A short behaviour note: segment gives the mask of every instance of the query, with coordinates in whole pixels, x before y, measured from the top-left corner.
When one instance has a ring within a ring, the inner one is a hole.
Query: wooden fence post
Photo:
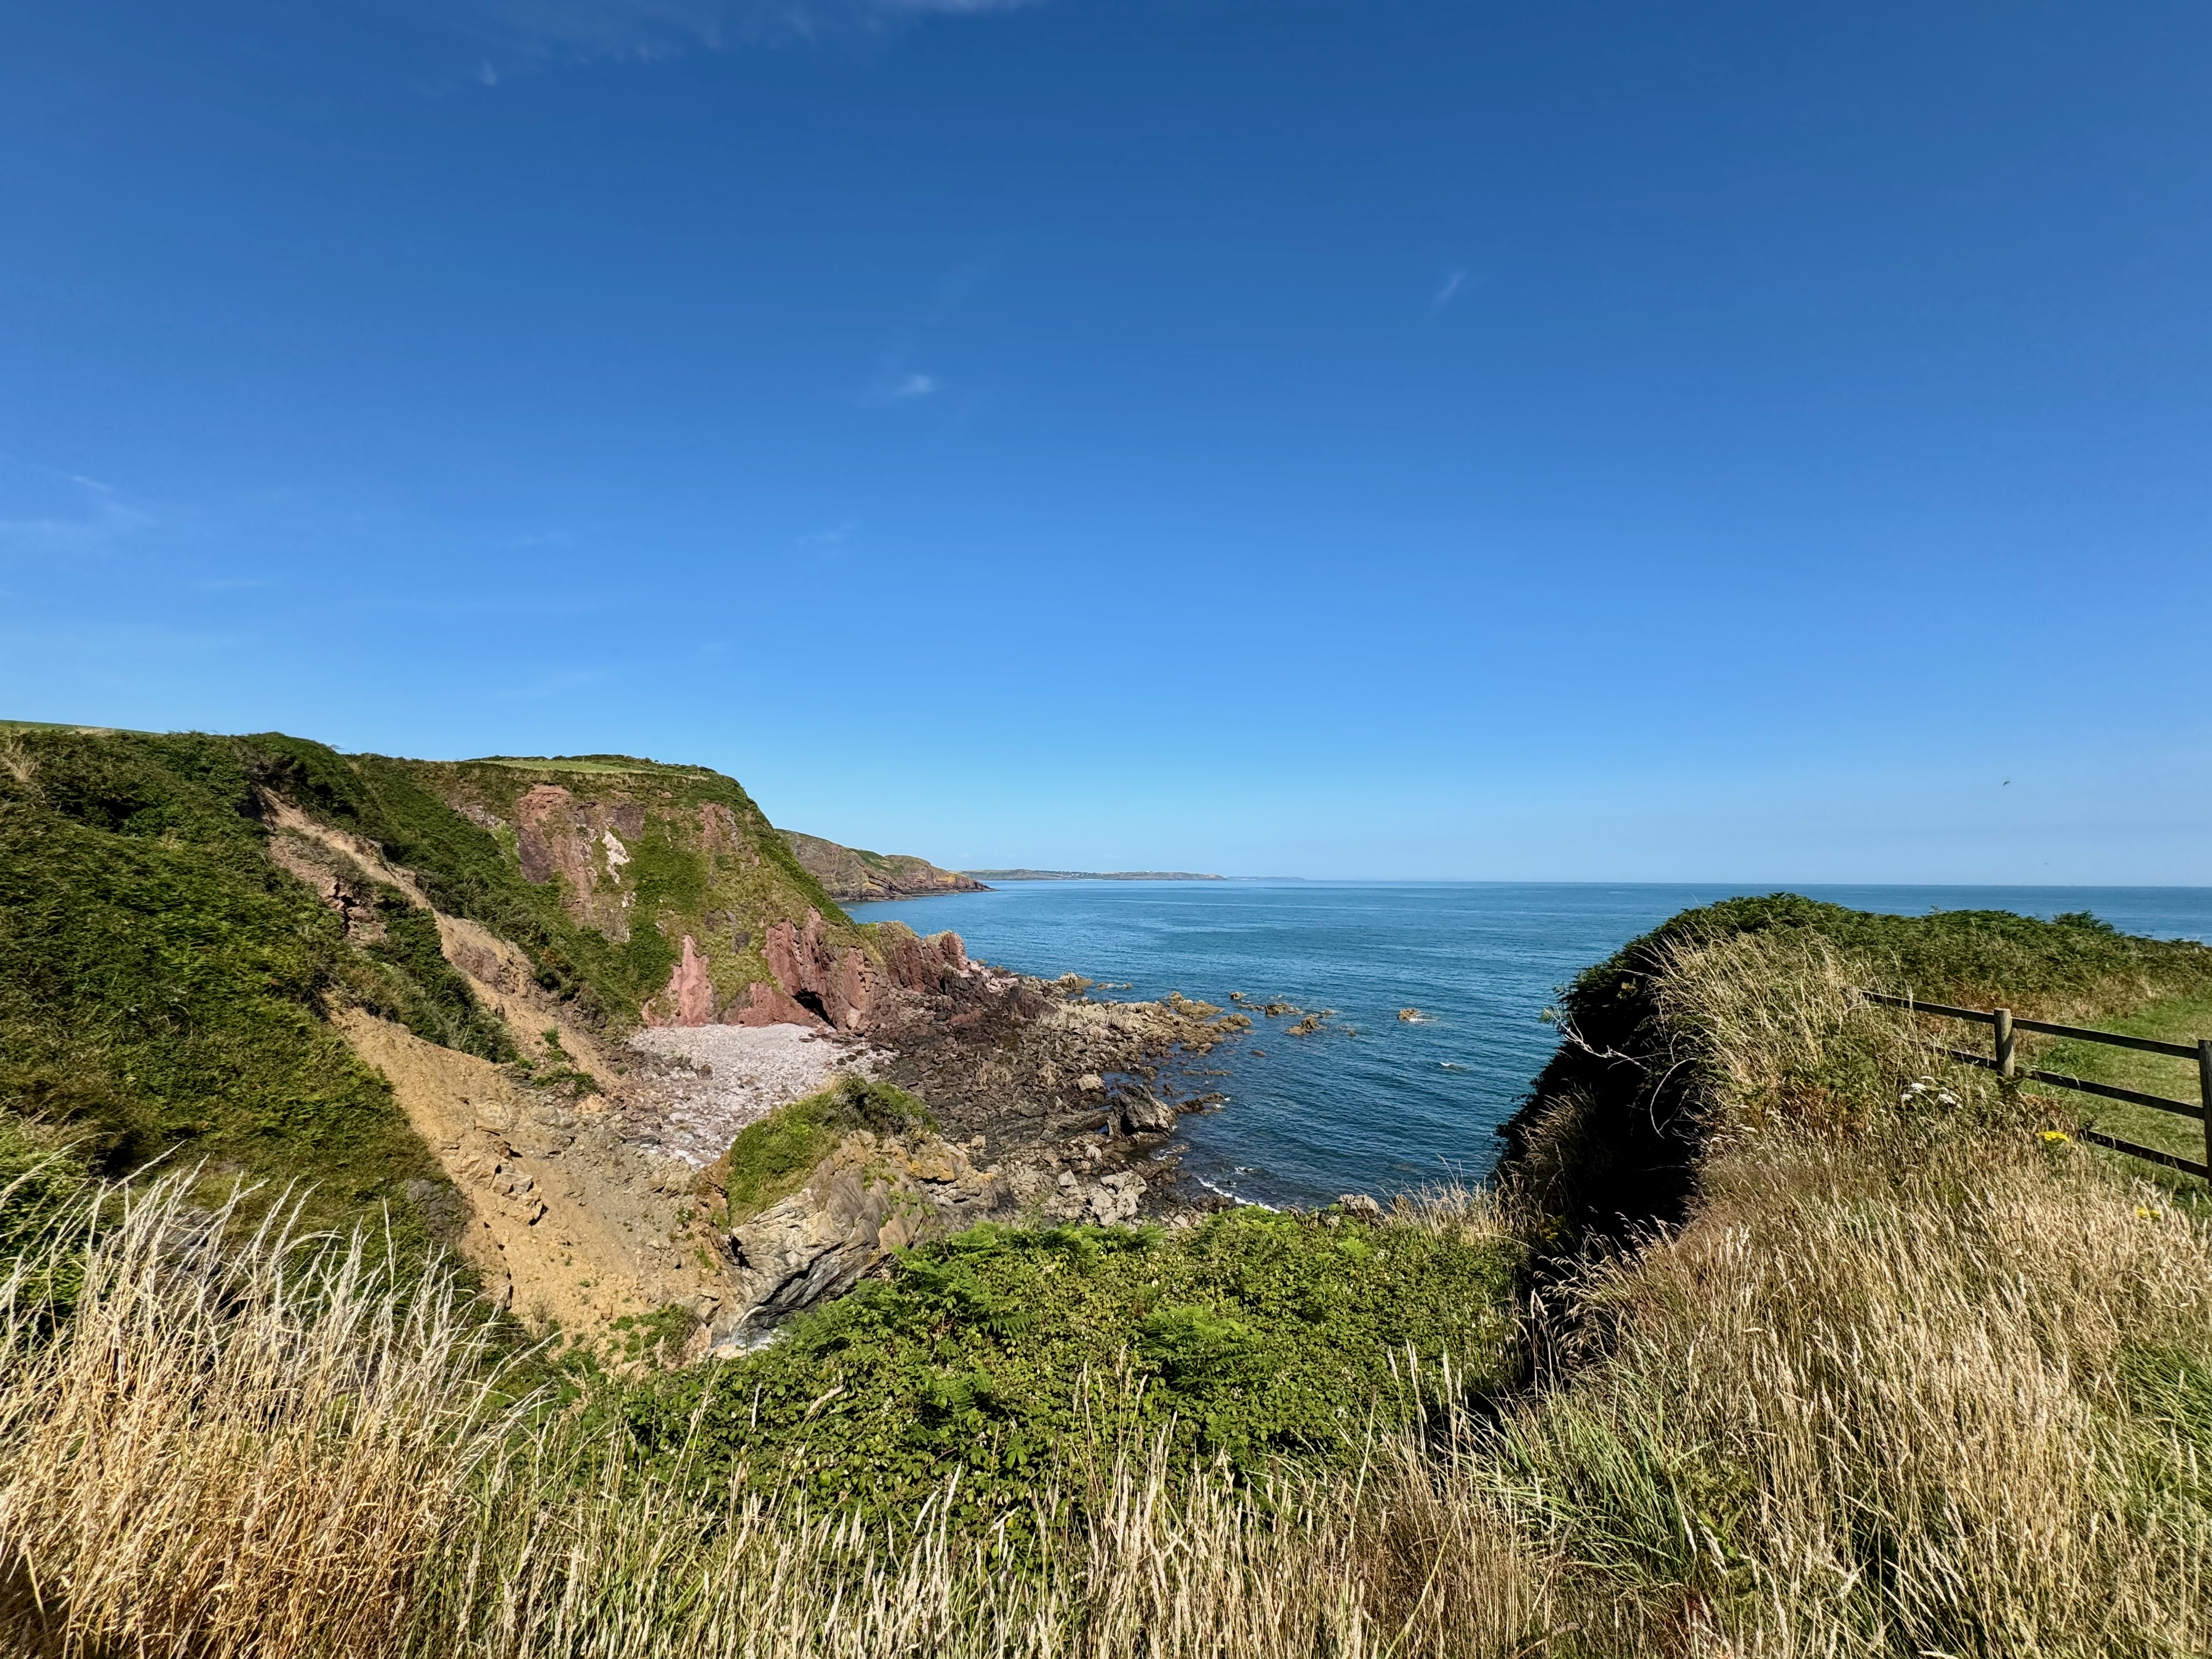
[[[2205,1160],[2209,1176],[2212,1176],[2212,1038],[2200,1038],[2198,1042],[2198,1060],[2201,1103],[2205,1110],[2204,1128]]]
[[[2015,1077],[2015,1042],[2013,1030],[2011,1010],[2001,1007],[1994,1010],[1994,1036],[1996,1068],[2001,1079],[2009,1081]]]

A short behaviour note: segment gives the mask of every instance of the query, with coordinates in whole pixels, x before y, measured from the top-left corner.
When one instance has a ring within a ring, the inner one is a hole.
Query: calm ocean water
[[[1221,1191],[1256,1202],[1311,1206],[1352,1190],[1382,1194],[1445,1176],[1484,1177],[1499,1152],[1493,1130],[1512,1114],[1554,1043],[1539,1013],[1574,974],[1680,909],[1764,888],[1667,884],[1281,882],[1221,883],[1016,882],[994,890],[856,907],[860,920],[901,919],[923,933],[953,928],[975,957],[1048,978],[1070,971],[1131,986],[1122,995],[1152,999],[1171,990],[1221,1004],[1231,991],[1337,1012],[1330,1030],[1296,1038],[1273,1020],[1216,1053],[1225,1108],[1183,1120],[1187,1170]],[[1796,890],[1854,908],[1909,915],[1952,908],[2002,908],[2039,916],[2087,908],[2128,933],[2212,940],[2212,889],[1806,886]],[[1429,1017],[1417,1024],[1395,1018],[1408,1006]]]

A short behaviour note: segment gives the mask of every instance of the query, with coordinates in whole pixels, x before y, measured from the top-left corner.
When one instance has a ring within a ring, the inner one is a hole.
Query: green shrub
[[[934,1125],[920,1100],[886,1082],[842,1075],[818,1093],[784,1106],[741,1131],[711,1174],[725,1194],[725,1220],[733,1222],[754,1215],[798,1188],[806,1176],[848,1133],[858,1129],[888,1134]]]
[[[1496,1378],[1503,1362],[1516,1255],[1495,1236],[1447,1221],[1401,1219],[1376,1226],[1241,1209],[1183,1231],[1083,1226],[1029,1230],[987,1225],[902,1255],[893,1274],[794,1322],[774,1344],[745,1358],[649,1382],[621,1402],[621,1415],[648,1458],[695,1468],[711,1483],[738,1469],[763,1492],[801,1487],[820,1502],[884,1515],[919,1501],[957,1470],[966,1516],[988,1522],[1022,1512],[1045,1483],[1080,1489],[1091,1453],[1121,1437],[1164,1435],[1177,1457],[1223,1458],[1249,1472],[1283,1455],[1330,1460],[1359,1442],[1371,1424],[1406,1425],[1436,1397],[1445,1358],[1478,1382]]]
[[[423,1039],[501,1064],[514,1060],[518,1054],[504,1022],[481,1005],[466,981],[445,958],[434,915],[409,903],[397,892],[386,888],[378,894],[378,915],[385,927],[385,939],[366,947],[366,955],[397,970],[399,992],[392,1014]]]

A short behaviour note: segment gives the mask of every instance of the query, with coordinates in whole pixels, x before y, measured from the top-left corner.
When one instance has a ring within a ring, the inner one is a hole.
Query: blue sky
[[[2212,12],[2197,4],[1245,3],[1241,0],[266,0],[15,8],[0,40],[0,712],[15,718],[305,733],[349,748],[430,756],[619,750],[722,767],[790,827],[946,861],[1389,877],[2212,883]]]

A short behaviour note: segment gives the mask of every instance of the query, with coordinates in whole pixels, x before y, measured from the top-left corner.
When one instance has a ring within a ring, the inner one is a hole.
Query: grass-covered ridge
[[[1972,1007],[2009,1006],[2018,1014],[2058,1023],[2108,1024],[2166,1000],[2212,992],[2212,948],[2123,935],[2087,914],[2045,921],[1996,911],[1954,911],[1915,917],[1863,912],[1784,893],[1728,901],[1683,913],[1582,973],[1566,990],[1556,1016],[1567,1039],[1534,1089],[1534,1103],[1510,1128],[1510,1159],[1524,1189],[1537,1191],[1570,1228],[1611,1228],[1678,1216],[1695,1193],[1699,1152],[1713,1118],[1712,1081],[1697,1053],[1730,1053],[1729,1043],[1689,1045],[1664,992],[1685,961],[1709,947],[1773,951],[1782,961],[1821,951],[1860,988]],[[1788,1091],[1855,1097],[1881,1085],[1865,1071],[1830,1077],[1815,1032],[1796,1034],[1804,1057]],[[1928,1024],[1923,1031],[1942,1046],[1972,1046],[1966,1028]]]
[[[1570,1036],[1522,1121],[1510,1185],[1553,1243],[1671,1213],[1678,1229],[1565,1279],[1559,1384],[1512,1415],[1498,1450],[1502,1491],[1548,1549],[1583,1565],[1574,1596],[1595,1647],[1881,1655],[2201,1652],[2212,1637],[2212,1602],[2197,1593],[2212,1516],[2212,1243],[2202,1182],[2183,1194],[2072,1139],[2085,1103],[2014,1089],[1944,1056],[1957,1029],[1865,1002],[1859,988],[1911,989],[1922,998],[2107,1026],[2166,1000],[2212,991],[2212,949],[2121,937],[2086,915],[2045,922],[1990,913],[1877,917],[1782,896],[1687,913],[1580,978],[1561,1011]]]
[[[228,738],[17,732],[0,763],[0,1114],[19,1159],[59,1147],[82,1168],[119,1171],[163,1154],[256,1178],[312,1180],[333,1209],[388,1201],[405,1224],[409,1182],[437,1180],[438,1169],[399,1114],[383,1080],[361,1064],[321,1018],[333,999],[355,1000],[434,1032],[482,1026],[441,957],[422,949],[427,916],[390,907],[386,948],[374,958],[348,945],[341,923],[301,884],[270,861],[255,810],[256,754]]]

